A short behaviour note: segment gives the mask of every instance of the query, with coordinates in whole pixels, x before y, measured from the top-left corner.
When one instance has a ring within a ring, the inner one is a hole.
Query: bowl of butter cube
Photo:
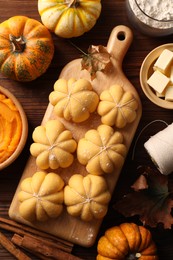
[[[140,73],[140,83],[144,93],[150,100],[151,101],[158,106],[159,106],[166,109],[173,109],[173,43],[169,43],[160,46],[152,50],[146,57],[143,62],[141,66]]]

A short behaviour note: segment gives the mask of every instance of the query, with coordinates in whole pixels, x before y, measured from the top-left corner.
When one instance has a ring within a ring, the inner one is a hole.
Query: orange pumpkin
[[[14,16],[0,24],[0,71],[7,77],[19,81],[25,82],[34,80],[45,72],[50,64],[53,57],[54,51],[54,46],[52,38],[50,33],[47,28],[38,21],[24,16]]]
[[[113,259],[119,260],[119,259],[123,260],[127,259],[132,260],[157,260],[158,258],[156,250],[156,246],[152,239],[152,236],[149,230],[142,226],[139,226],[133,223],[123,223],[123,224],[109,228],[105,233],[99,240],[97,246],[98,254],[96,259],[99,260],[115,260]]]

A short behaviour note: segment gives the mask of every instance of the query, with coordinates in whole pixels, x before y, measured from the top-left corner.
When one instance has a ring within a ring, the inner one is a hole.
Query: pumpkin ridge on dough
[[[44,170],[45,169],[51,168],[52,169],[56,169],[60,167],[63,168],[67,168],[73,163],[74,157],[73,153],[75,152],[77,145],[76,141],[73,139],[71,131],[65,129],[64,125],[59,121],[55,119],[56,120],[51,120],[47,121],[43,127],[43,125],[36,127],[34,131],[33,132],[33,139],[34,143],[31,144],[30,149],[31,154],[35,157],[36,157],[36,164],[39,168]]]
[[[128,105],[129,104],[134,101],[136,100],[133,98],[130,100],[124,103],[120,103],[122,102],[123,92],[120,99],[118,100],[117,101],[116,96],[113,96],[111,92],[110,95],[114,101],[115,103],[114,109],[115,107],[122,108],[124,106]],[[108,102],[112,103],[109,101],[108,101]],[[128,107],[129,109],[131,108],[129,107]]]
[[[43,206],[42,201],[43,200],[37,200],[36,203],[36,207],[35,211],[37,212],[37,208],[38,210],[40,206],[44,212],[44,213],[47,217],[48,218],[49,217]]]
[[[59,216],[63,209],[64,195],[64,182],[58,174],[54,173],[37,172],[31,177],[25,178],[21,183],[20,190],[18,194],[18,199],[20,203],[19,208],[19,214],[25,219],[31,222],[36,221],[45,221],[49,218],[55,218]],[[33,189],[35,185],[36,189]]]
[[[90,185],[90,189],[88,193],[85,187],[85,185],[83,185],[84,187],[84,189],[86,197],[84,197],[85,199],[86,200],[82,203],[85,204],[92,201],[93,199],[94,198],[90,197],[91,193],[90,195],[91,191],[91,187]]]
[[[44,206],[44,203],[42,200],[40,203],[40,205],[44,211],[46,216],[47,216],[47,220],[50,216],[51,218],[51,214],[49,214],[49,213],[46,209],[48,208]],[[44,201],[47,202],[48,202],[48,203],[52,208],[52,209],[56,207],[57,205],[56,204],[48,201]],[[59,207],[59,211],[61,214],[62,211],[63,205],[60,206],[61,205],[58,205]]]
[[[74,190],[70,190],[75,194],[80,198],[81,198],[82,201],[77,204],[81,205],[80,204],[82,205],[86,203],[86,199],[84,195],[83,195],[79,192],[77,190],[73,189]],[[74,206],[75,205],[75,201],[73,205],[72,203],[71,206]]]
[[[116,105],[111,109],[114,110],[118,108],[119,108],[125,121],[128,122],[126,116],[125,116],[123,111],[122,108],[125,107],[130,110],[133,111],[131,107],[127,105],[135,101],[134,97],[133,99],[125,103],[121,103],[123,104],[117,102]]]
[[[25,201],[29,200],[33,198],[32,194],[29,194],[28,196],[28,192],[24,191],[23,191],[19,193],[22,193],[22,197],[24,197]],[[27,198],[26,199],[26,197],[27,197]]]
[[[100,95],[100,101],[98,106],[97,111],[101,118],[102,123],[112,126],[114,125],[119,128],[121,128],[125,127],[128,123],[132,123],[135,119],[137,115],[138,102],[130,91],[126,91],[119,85],[113,85],[108,89],[103,91]]]
[[[118,107],[123,108],[121,107],[127,106],[128,109],[132,110],[132,108],[128,106],[127,105],[135,101],[135,99],[133,97],[132,99],[126,102],[127,103],[118,104],[117,103]]]
[[[79,174],[74,174],[76,175],[72,175],[67,186],[65,186],[64,193],[64,202],[67,208],[67,212],[71,215],[75,217],[79,217],[83,220],[85,221],[89,221],[93,219],[94,218],[103,218],[106,213],[108,208],[108,204],[110,200],[111,196],[104,178],[100,176],[96,176],[88,174],[87,176],[83,176]],[[98,196],[100,198],[97,200]]]
[[[83,92],[83,94],[88,92],[84,90],[82,91],[77,92],[79,93],[74,93],[74,96],[71,98],[75,100],[82,106],[81,97],[80,99],[81,95],[81,92]],[[79,98],[75,97],[78,96],[79,96]],[[87,109],[86,106],[85,109]],[[70,101],[69,102],[70,104]],[[89,112],[89,109],[88,110]]]
[[[89,189],[87,192],[87,186],[86,188],[87,183],[84,183],[84,180],[83,183],[84,191],[86,196],[85,199],[84,203],[89,203],[87,202],[91,203],[94,199],[92,196],[91,192],[93,187],[91,180],[89,178]]]
[[[102,154],[104,152],[106,152],[107,156],[108,154],[109,159],[110,159],[108,151],[110,149],[115,146],[113,145],[109,145],[111,146],[103,147],[103,145],[100,149],[100,151],[91,158],[88,160],[88,164],[89,163],[93,160],[98,156]],[[101,159],[100,157],[99,162]]]
[[[54,112],[57,116],[62,117],[68,121],[72,121],[76,123],[79,123],[84,121],[88,119],[91,113],[92,113],[96,110],[99,100],[99,98],[97,94],[93,89],[91,84],[88,80],[84,79],[79,79],[77,80],[73,78],[68,79],[70,80],[60,79],[59,79],[55,82],[54,87],[54,91],[50,92],[49,99],[50,103],[54,106]]]
[[[105,125],[99,125],[98,130],[93,129],[86,132],[85,136],[79,140],[77,150],[77,157],[80,163],[87,166],[85,167],[90,174],[99,175],[106,173],[111,173],[116,167],[121,167],[124,161],[127,150],[125,145],[123,143],[123,136],[119,131],[114,131],[112,127]]]
[[[66,148],[66,144],[70,142],[71,141],[68,137],[68,139],[64,140],[58,140],[61,139],[62,133],[60,133],[56,140],[51,144],[51,141],[49,141],[50,143],[51,146],[47,148],[49,149],[47,150],[53,151],[53,149],[57,147],[61,150],[63,150],[67,152],[68,152],[68,149]],[[64,130],[63,133],[64,135],[66,131],[67,134],[69,133],[68,131],[70,130],[65,131],[67,130]],[[72,138],[72,134],[71,136],[70,138]],[[48,139],[49,140],[49,137]]]
[[[130,100],[130,101],[123,104],[117,107],[120,109],[122,116],[123,117],[125,122],[128,123],[128,119],[125,115],[123,111],[123,107],[126,107],[126,109],[131,111],[132,113],[133,111],[133,109],[129,106],[127,105],[135,101],[135,99],[134,99]]]

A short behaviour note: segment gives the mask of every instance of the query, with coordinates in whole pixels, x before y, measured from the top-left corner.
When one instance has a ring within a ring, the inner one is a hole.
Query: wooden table
[[[125,218],[114,210],[113,206],[118,197],[122,196],[133,180],[132,161],[132,153],[135,140],[143,128],[150,122],[156,119],[165,120],[168,124],[172,122],[172,111],[158,107],[150,102],[145,96],[140,86],[139,77],[139,73],[141,64],[146,55],[154,48],[162,44],[169,43],[172,41],[172,36],[159,38],[153,38],[145,36],[133,28],[129,23],[126,12],[125,4],[125,0],[118,0],[114,1],[110,0],[102,0],[102,10],[101,15],[96,25],[91,31],[80,37],[70,40],[76,45],[86,52],[90,44],[97,45],[106,45],[111,31],[116,26],[122,24],[128,26],[133,30],[134,38],[131,46],[125,57],[123,64],[123,69],[127,77],[136,88],[140,96],[142,102],[143,112],[142,117],[135,136],[134,140],[130,149],[124,166],[109,207],[108,213],[104,219],[99,233],[98,238],[102,235],[107,228],[121,223],[127,221],[135,221],[139,223],[138,218]],[[23,106],[27,116],[29,124],[29,133],[27,143],[21,155],[12,165],[5,169],[0,174],[0,216],[4,217],[8,217],[8,210],[29,155],[29,147],[32,141],[31,137],[33,129],[41,123],[43,117],[48,104],[48,94],[52,91],[54,82],[56,81],[63,67],[72,60],[81,57],[79,51],[71,44],[69,40],[63,39],[53,35],[55,46],[55,55],[50,67],[44,75],[32,82],[26,83],[15,82],[0,75],[0,84],[10,90],[19,100]],[[0,0],[0,23],[13,15],[24,15],[41,21],[37,9],[37,0],[26,0],[22,1],[16,0]],[[160,260],[173,260],[173,235],[172,230],[164,230],[160,228],[156,228],[151,230],[158,249]],[[97,241],[90,249],[75,245],[73,250],[74,254],[84,259],[95,259],[97,253],[96,248]],[[150,160],[143,148],[142,144],[147,137],[143,133],[136,148],[136,155],[135,160],[142,164],[148,162],[150,165]],[[0,246],[0,259],[13,259],[13,257]],[[161,127],[158,123],[149,127],[150,134],[158,132]]]

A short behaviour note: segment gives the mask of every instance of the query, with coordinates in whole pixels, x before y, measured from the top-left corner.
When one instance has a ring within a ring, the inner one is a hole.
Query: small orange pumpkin
[[[99,239],[97,247],[98,254],[96,259],[99,260],[115,260],[113,259],[120,260],[138,260],[136,259],[143,260],[158,260],[156,245],[152,239],[152,236],[149,230],[142,226],[139,226],[133,223],[123,223],[118,226],[114,226],[108,229],[103,236]]]
[[[54,51],[54,46],[52,38],[50,33],[47,28],[38,21],[24,16],[14,16],[0,24],[0,72],[4,74],[7,77],[15,80],[24,82],[31,81],[35,79],[44,73],[47,69],[53,57]]]

